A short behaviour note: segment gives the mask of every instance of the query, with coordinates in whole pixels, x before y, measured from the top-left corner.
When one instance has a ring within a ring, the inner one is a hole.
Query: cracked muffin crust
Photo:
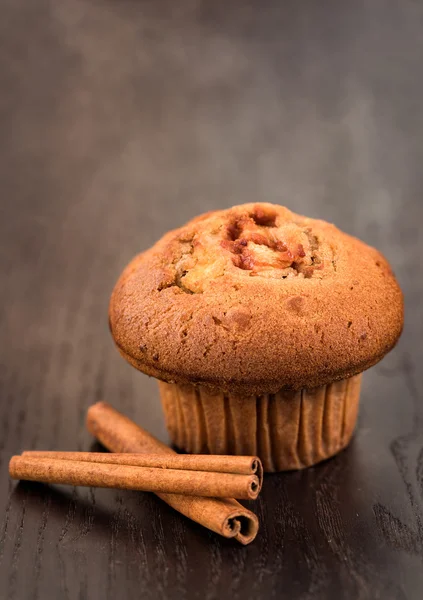
[[[302,217],[281,206],[263,203],[247,204],[205,214],[168,233],[151,248],[134,259],[123,272],[112,294],[109,314],[111,331],[117,345],[126,359],[141,371],[170,383],[199,384],[228,393],[252,396],[275,393],[282,389],[313,388],[356,375],[379,361],[395,344],[401,332],[403,319],[402,294],[386,260],[378,251],[323,221]]]

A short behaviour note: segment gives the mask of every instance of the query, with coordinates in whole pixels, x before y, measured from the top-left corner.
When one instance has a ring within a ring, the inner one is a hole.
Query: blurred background
[[[422,280],[423,156],[423,4],[412,0],[247,2],[96,0],[39,1],[0,0],[0,326],[2,345],[0,352],[1,407],[0,446],[4,457],[23,446],[86,450],[90,441],[82,426],[86,407],[101,397],[117,405],[162,439],[167,439],[154,382],[128,366],[118,355],[107,328],[108,301],[116,279],[129,260],[167,231],[201,212],[247,202],[262,201],[280,203],[301,214],[325,219],[380,249],[390,261],[406,295],[406,326],[398,348],[364,378],[363,400],[354,458],[360,472],[367,464],[363,487],[373,481],[390,496],[389,480],[398,477],[397,486],[404,490],[387,449],[394,436],[414,431],[423,418],[417,400],[421,396]],[[405,570],[410,590],[421,574],[420,561]],[[384,567],[398,565],[389,553]],[[385,419],[383,427],[377,427],[381,413]],[[5,493],[0,510],[9,502]]]

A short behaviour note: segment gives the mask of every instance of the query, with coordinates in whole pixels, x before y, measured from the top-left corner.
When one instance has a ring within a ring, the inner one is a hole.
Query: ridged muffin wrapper
[[[220,393],[211,393],[203,386],[171,384],[159,381],[160,392],[168,430],[173,444],[181,450],[191,453],[254,455],[260,456],[265,472],[299,469],[313,465],[336,454],[348,445],[353,433],[357,417],[361,382],[361,374],[317,388],[291,392],[282,390],[278,393],[254,397],[242,397]]]

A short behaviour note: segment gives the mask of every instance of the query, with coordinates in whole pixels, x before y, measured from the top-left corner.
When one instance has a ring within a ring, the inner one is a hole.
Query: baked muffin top
[[[112,294],[109,313],[112,334],[120,351],[131,364],[148,374],[170,382],[201,384],[231,393],[254,395],[273,393],[282,388],[297,389],[322,385],[357,374],[379,361],[395,344],[402,330],[403,318],[402,293],[386,260],[377,250],[340,231],[332,224],[298,215],[281,206],[264,203],[246,204],[204,214],[162,237],[153,247],[134,258],[121,275]]]

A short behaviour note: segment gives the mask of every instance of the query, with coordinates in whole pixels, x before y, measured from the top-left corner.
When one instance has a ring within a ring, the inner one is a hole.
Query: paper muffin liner
[[[313,389],[305,389],[295,392],[281,391],[275,394],[252,397],[241,397],[219,393],[212,394],[205,388],[201,386],[170,384],[159,381],[160,392],[168,430],[173,444],[183,451],[201,454],[207,453],[218,454],[256,455],[260,457],[266,472],[300,469],[313,465],[334,455],[346,447],[351,438],[357,418],[361,381],[361,374],[356,376]]]

